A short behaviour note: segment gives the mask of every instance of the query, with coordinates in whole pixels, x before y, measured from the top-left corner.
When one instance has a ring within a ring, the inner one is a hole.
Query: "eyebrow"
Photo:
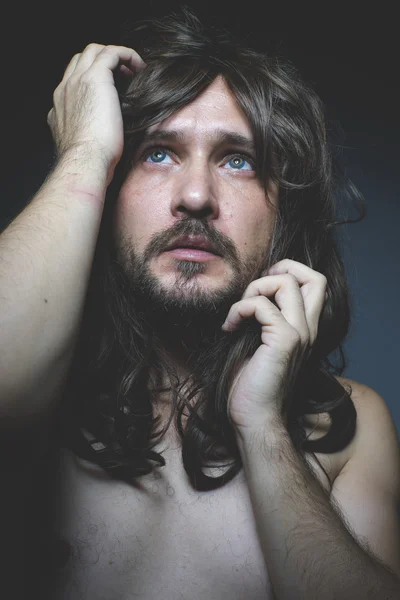
[[[251,154],[255,154],[255,145],[252,139],[239,133],[221,129],[216,129],[206,138],[211,142],[218,143],[221,145],[229,145],[240,146],[245,151]],[[155,141],[178,142],[185,143],[186,137],[185,132],[178,130],[156,130],[151,132],[146,132],[140,146]]]

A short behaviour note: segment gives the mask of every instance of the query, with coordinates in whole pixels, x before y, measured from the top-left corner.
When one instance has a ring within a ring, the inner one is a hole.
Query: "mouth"
[[[211,242],[205,238],[185,236],[178,239],[171,243],[167,250],[172,252],[176,250],[183,251],[196,251],[214,255],[220,256],[220,254],[215,247]]]
[[[220,256],[207,250],[190,247],[175,247],[175,248],[168,250],[168,254],[171,254],[174,258],[184,260],[201,261],[205,261],[215,259]]]

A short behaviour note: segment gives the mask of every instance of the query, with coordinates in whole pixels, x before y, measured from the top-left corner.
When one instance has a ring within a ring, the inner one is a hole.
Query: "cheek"
[[[259,184],[255,184],[254,187],[250,186],[241,196],[239,204],[235,204],[234,209],[230,217],[231,225],[235,221],[236,238],[240,246],[246,254],[253,254],[260,249],[265,249],[267,244],[271,240],[278,210],[278,188],[270,181],[267,191],[268,199],[266,197],[264,188]]]
[[[119,237],[122,235],[129,237],[134,241],[140,242],[143,239],[145,244],[153,234],[165,227],[165,215],[162,214],[162,204],[161,199],[162,191],[153,190],[151,194],[148,193],[148,187],[144,189],[136,183],[128,182],[121,189],[116,204],[114,216],[114,232]]]
[[[261,251],[265,251],[272,237],[275,219],[275,215],[265,208],[251,213],[249,212],[242,214],[238,220],[237,237],[238,243],[244,254],[249,256]]]

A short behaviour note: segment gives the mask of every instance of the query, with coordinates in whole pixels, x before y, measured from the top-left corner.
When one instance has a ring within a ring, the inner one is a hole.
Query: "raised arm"
[[[123,150],[123,131],[121,110],[113,74],[117,68],[133,74],[146,66],[136,52],[126,47],[90,44],[70,61],[63,78],[54,93],[54,104],[47,117],[57,149],[57,160],[55,166],[34,198],[0,235],[0,434],[20,431],[45,420],[62,388],[71,363],[78,335],[104,204],[105,194]]]

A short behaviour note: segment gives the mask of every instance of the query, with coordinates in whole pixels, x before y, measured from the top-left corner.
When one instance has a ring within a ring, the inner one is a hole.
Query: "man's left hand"
[[[261,344],[252,357],[246,360],[235,379],[228,400],[228,412],[229,418],[237,433],[243,438],[271,427],[271,423],[286,426],[287,405],[289,394],[301,368],[308,357],[317,336],[319,320],[326,298],[327,280],[325,276],[301,263],[290,259],[284,259],[274,265],[267,271],[267,275],[251,282],[239,302],[233,304],[227,316],[229,328],[224,331],[230,331],[239,326],[241,321],[246,318],[255,317],[261,326]],[[276,306],[266,296],[275,297]]]

